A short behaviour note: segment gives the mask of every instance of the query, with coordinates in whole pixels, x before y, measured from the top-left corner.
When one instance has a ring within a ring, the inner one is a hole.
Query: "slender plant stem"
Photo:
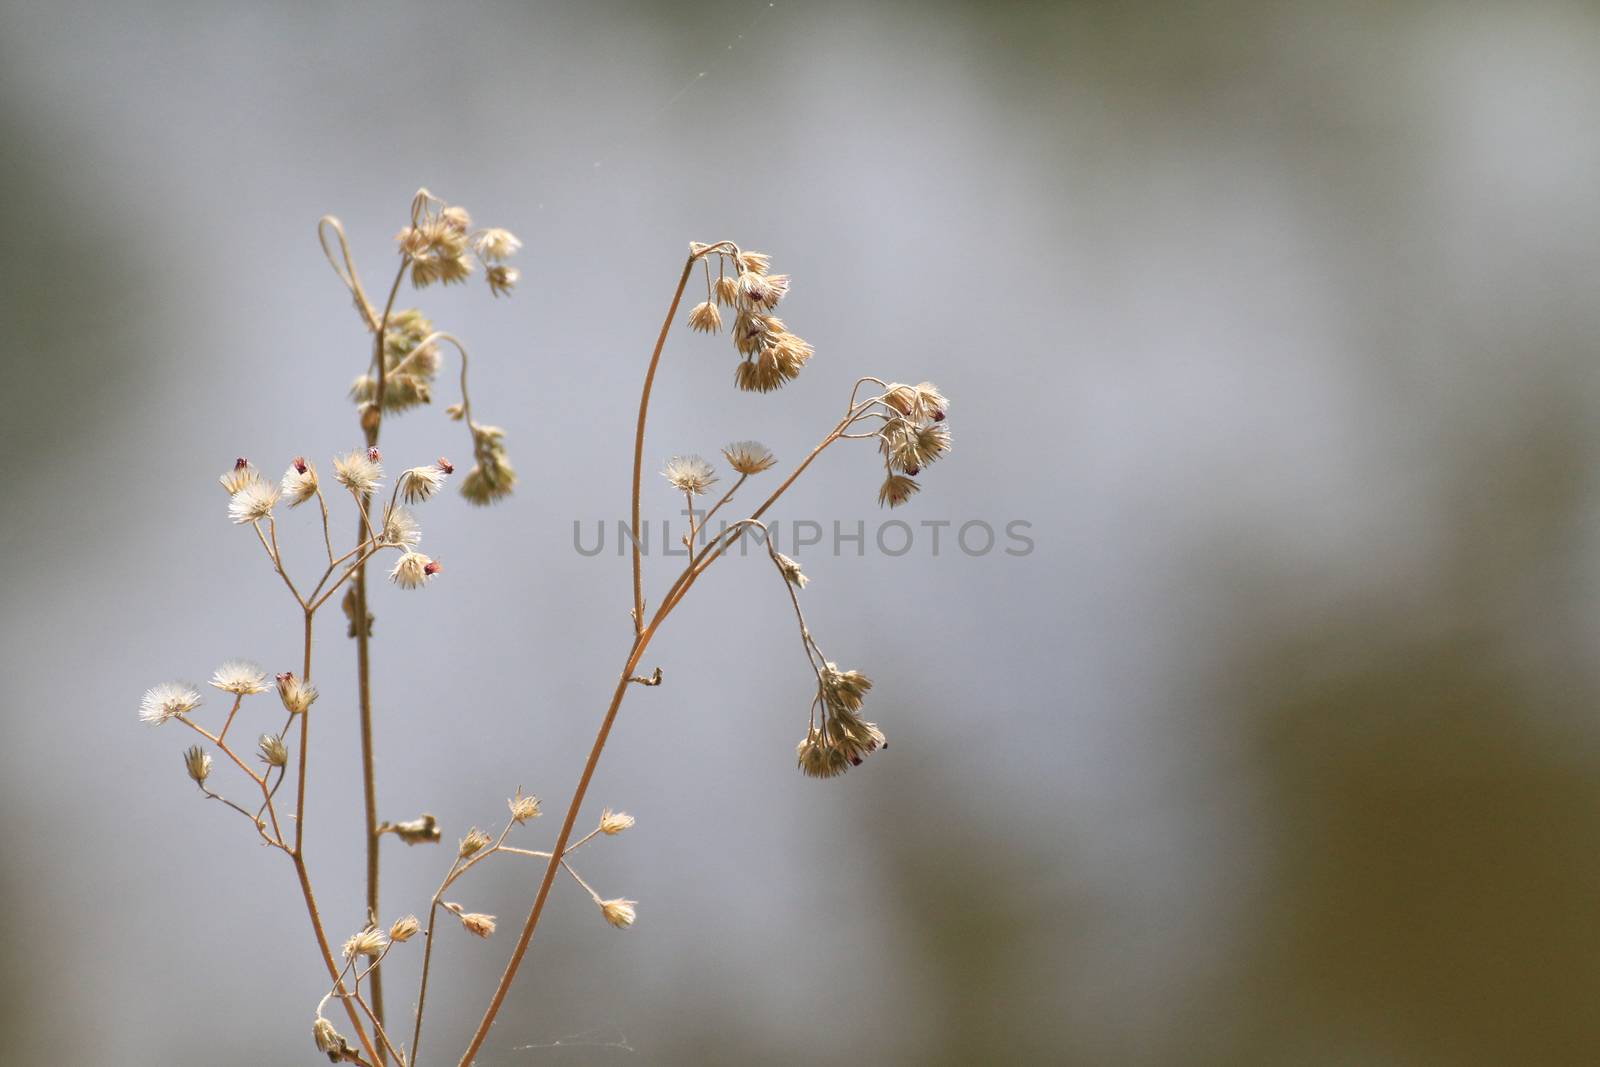
[[[335,960],[322,920],[305,861],[303,838],[306,819],[305,804],[309,708],[300,714],[301,725],[298,771],[295,843],[290,855],[298,878],[318,945],[331,978],[342,993],[341,971]],[[341,997],[360,1043],[374,1063],[380,1062],[380,1058],[368,1035],[357,1009],[347,998]],[[313,613],[308,610],[305,614],[302,679],[309,683],[311,674],[311,654],[313,634]]]
[[[694,264],[705,253],[697,251],[691,253],[685,264],[652,354],[642,391],[637,421],[633,463],[631,524],[634,631],[637,639],[642,633],[644,624],[644,608],[641,553],[639,545],[640,498],[644,436],[652,387],[664,346],[674,320]]]
[[[378,922],[379,909],[381,837],[378,832],[373,731],[370,641],[366,560],[364,555],[356,565],[354,579],[354,622],[357,644],[359,723],[362,764],[363,798],[366,844],[366,906],[370,922]],[[378,444],[387,380],[385,350],[387,326],[410,258],[403,255],[375,330],[374,350],[376,385],[372,420],[366,431],[367,444],[370,449]],[[385,1018],[381,969],[371,975],[372,1009],[380,1028]],[[361,517],[357,537],[359,542],[369,536],[371,495],[360,501]],[[382,1067],[384,1050],[380,1049],[377,1056],[378,1064]]]

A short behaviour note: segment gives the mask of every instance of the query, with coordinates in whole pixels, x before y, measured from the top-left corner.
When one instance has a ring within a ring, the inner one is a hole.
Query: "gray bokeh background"
[[[637,385],[688,240],[733,239],[770,252],[796,282],[783,314],[819,351],[800,381],[770,397],[735,393],[728,341],[674,333],[654,405],[647,462],[756,436],[793,461],[826,429],[856,374],[938,382],[950,395],[957,445],[901,519],[1032,523],[1031,555],[934,553],[925,528],[905,556],[804,549],[810,624],[829,655],[876,678],[871,708],[895,744],[841,781],[804,781],[791,765],[810,694],[786,599],[756,559],[719,564],[652,648],[667,684],[631,694],[591,798],[635,813],[638,828],[592,848],[581,869],[604,892],[641,900],[639,926],[617,934],[563,884],[482,1064],[1581,1064],[1600,1054],[1600,749],[1596,748],[1597,404],[1600,11],[1590,4],[769,4],[715,0],[698,4],[0,5],[0,170],[8,196],[0,526],[6,699],[0,978],[8,1063],[315,1063],[308,1023],[324,985],[288,867],[183,779],[177,730],[137,724],[141,691],[243,655],[281,671],[299,657],[295,611],[212,481],[239,454],[275,471],[297,452],[322,460],[360,440],[343,389],[365,359],[362,328],[314,243],[320,213],[343,218],[371,289],[392,269],[391,240],[419,183],[524,237],[524,284],[509,302],[473,286],[416,300],[471,347],[480,417],[507,427],[522,491],[489,513],[448,497],[425,507],[425,545],[448,569],[424,594],[376,591],[381,812],[435,812],[452,841],[523,784],[548,806],[523,843],[548,844],[628,643],[626,559],[574,552],[571,524],[624,515]],[[310,858],[335,937],[360,924],[359,794],[351,645],[335,613],[320,628]],[[538,873],[509,863],[474,874],[455,895],[508,927],[488,944],[445,930],[423,1061],[453,1062],[497,975]],[[864,447],[832,450],[788,497],[782,517],[876,524],[874,461]],[[385,428],[391,468],[468,451],[461,428],[426,410]],[[447,853],[388,846],[385,918],[425,907]],[[296,512],[282,531],[306,567],[318,549],[315,520]],[[405,1013],[419,951],[394,957],[390,1009]],[[656,483],[647,506],[674,515],[677,502]]]

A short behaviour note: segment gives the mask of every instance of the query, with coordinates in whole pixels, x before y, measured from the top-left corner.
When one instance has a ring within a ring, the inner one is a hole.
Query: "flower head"
[[[315,1020],[313,1030],[314,1041],[318,1050],[326,1054],[336,1062],[345,1058],[350,1049],[348,1042],[335,1028],[329,1020],[319,1015]]]
[[[258,751],[262,759],[268,766],[281,768],[286,766],[288,757],[287,747],[284,741],[280,736],[273,734],[262,734],[258,742]]]
[[[348,960],[357,956],[376,957],[381,954],[387,943],[385,935],[375,927],[369,927],[347,939],[343,947],[343,957]]]
[[[603,810],[599,825],[599,831],[609,836],[615,836],[636,825],[634,817],[624,812],[614,812],[608,808]]]
[[[394,507],[387,515],[380,538],[381,543],[413,547],[419,543],[421,535],[420,528],[411,513],[404,508]]]
[[[489,267],[486,273],[487,281],[492,295],[496,297],[510,294],[520,279],[520,271],[516,268],[501,264],[496,264]]]
[[[490,836],[476,827],[469,829],[469,833],[459,841],[458,853],[461,858],[467,858],[479,852],[493,841]]]
[[[252,523],[268,517],[279,498],[279,488],[258,478],[248,482],[230,497],[229,510],[230,519],[236,524],[242,525]]]
[[[403,943],[412,938],[420,929],[420,923],[415,915],[407,915],[395,921],[390,928],[389,937],[392,942]]]
[[[184,754],[185,768],[190,778],[195,781],[197,785],[203,785],[210,773],[212,762],[210,755],[200,746],[196,745],[188,749]]]
[[[738,441],[730,444],[721,450],[733,470],[743,475],[753,475],[769,469],[776,464],[777,460],[765,446],[755,441]]]
[[[358,496],[369,496],[378,488],[383,472],[379,461],[381,457],[372,455],[377,449],[354,450],[334,459],[336,481]]]
[[[488,939],[496,930],[495,916],[479,913],[457,913],[464,928],[470,933],[478,937]]]
[[[697,455],[671,457],[661,473],[679,490],[692,495],[704,494],[717,480],[712,465]]]
[[[251,482],[260,480],[260,475],[247,458],[239,457],[235,462],[234,466],[218,478],[219,482],[230,496],[234,494]]]
[[[242,696],[264,692],[268,687],[264,670],[255,664],[240,660],[231,660],[224,663],[216,670],[210,683],[213,687]]]
[[[147,690],[141,702],[140,713],[141,720],[152,725],[160,725],[172,718],[192,711],[202,703],[201,693],[195,687],[184,683],[169,682],[157,685]]]
[[[695,306],[688,315],[688,324],[694,331],[706,333],[715,333],[720,331],[722,323],[721,315],[715,303],[707,300]]]
[[[540,802],[536,796],[525,794],[519,789],[516,795],[508,800],[508,806],[513,820],[519,824],[523,824],[541,814]]]
[[[402,498],[409,504],[414,504],[428,500],[442,488],[450,472],[437,463],[408,469],[401,474],[400,489]]]
[[[300,714],[306,712],[320,694],[313,685],[298,678],[291,672],[284,672],[277,675],[275,679],[280,698],[286,710],[291,714]]]
[[[403,589],[420,589],[432,577],[443,569],[440,565],[424,554],[413,551],[407,551],[401,556],[390,573],[389,579]]]
[[[636,920],[636,901],[617,898],[597,901],[599,906],[606,921],[614,927],[621,929],[630,927]]]
[[[303,457],[296,457],[285,471],[280,483],[281,494],[288,500],[290,507],[298,506],[316,495],[319,484],[315,466]]]
[[[522,246],[522,242],[508,230],[497,228],[491,228],[480,231],[474,238],[473,244],[481,258],[487,261],[497,261],[502,260],[516,253]]]
[[[878,501],[881,506],[885,504],[892,508],[903,504],[921,488],[911,477],[898,474],[890,474],[881,486]]]

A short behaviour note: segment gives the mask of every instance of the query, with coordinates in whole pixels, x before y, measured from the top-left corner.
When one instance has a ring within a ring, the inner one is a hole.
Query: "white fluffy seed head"
[[[679,490],[692,495],[704,494],[717,480],[712,465],[698,455],[671,457],[661,474]]]
[[[185,683],[169,682],[162,683],[147,690],[141,702],[140,711],[140,720],[153,725],[160,725],[172,718],[192,711],[203,703],[200,691],[193,686]]]

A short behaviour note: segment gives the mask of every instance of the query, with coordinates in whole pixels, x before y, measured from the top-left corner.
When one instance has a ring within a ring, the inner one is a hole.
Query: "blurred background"
[[[297,612],[213,480],[241,454],[275,475],[298,452],[321,462],[360,441],[345,388],[366,361],[365,332],[314,240],[319,214],[342,217],[369,290],[386,285],[411,193],[421,184],[524,238],[519,292],[494,302],[481,285],[403,294],[472,347],[477,414],[505,427],[522,486],[499,508],[472,511],[453,492],[423,510],[424,544],[448,569],[424,594],[375,587],[380,814],[438,814],[446,847],[385,846],[384,921],[425,907],[456,839],[472,825],[498,826],[517,785],[546,799],[523,845],[549,844],[629,642],[627,558],[575,552],[572,524],[625,517],[636,390],[688,241],[732,238],[796,279],[783,316],[819,353],[799,381],[768,397],[734,392],[728,340],[674,332],[657,389],[645,463],[754,436],[793,462],[826,430],[857,374],[938,383],[951,398],[956,449],[901,512],[916,536],[902,556],[875,549],[877,464],[868,447],[831,449],[786,499],[780,518],[869,524],[866,551],[803,548],[809,624],[829,656],[876,679],[868,710],[895,743],[842,780],[806,781],[792,766],[811,694],[786,598],[758,560],[719,563],[649,652],[666,684],[631,692],[590,799],[637,815],[637,829],[587,847],[580,870],[604,894],[641,900],[637,927],[614,932],[572,884],[561,884],[481,1064],[1588,1064],[1600,1057],[1600,619],[1599,338],[1600,10],[1594,4],[621,3],[0,4],[0,163],[16,247],[0,264],[7,402],[0,422],[7,744],[0,748],[0,1005],[9,1062],[161,1065],[317,1063],[308,1028],[325,984],[288,866],[183,777],[183,735],[136,721],[143,689],[244,656],[280,671],[298,662]],[[362,855],[352,644],[333,608],[319,629],[309,856],[333,937],[360,926]],[[496,860],[453,894],[505,927],[488,943],[443,930],[422,1055],[453,1064],[501,968],[540,871]],[[429,408],[385,424],[391,469],[470,451],[463,429]],[[951,529],[1028,522],[1031,553],[960,552]],[[290,558],[311,567],[321,534],[303,509],[281,523]],[[421,946],[388,964],[390,1014],[408,1013]],[[647,475],[646,513],[677,517],[673,493]],[[281,721],[263,696],[248,736]],[[672,571],[657,553],[648,579],[658,598]],[[952,522],[936,555],[925,522]]]

